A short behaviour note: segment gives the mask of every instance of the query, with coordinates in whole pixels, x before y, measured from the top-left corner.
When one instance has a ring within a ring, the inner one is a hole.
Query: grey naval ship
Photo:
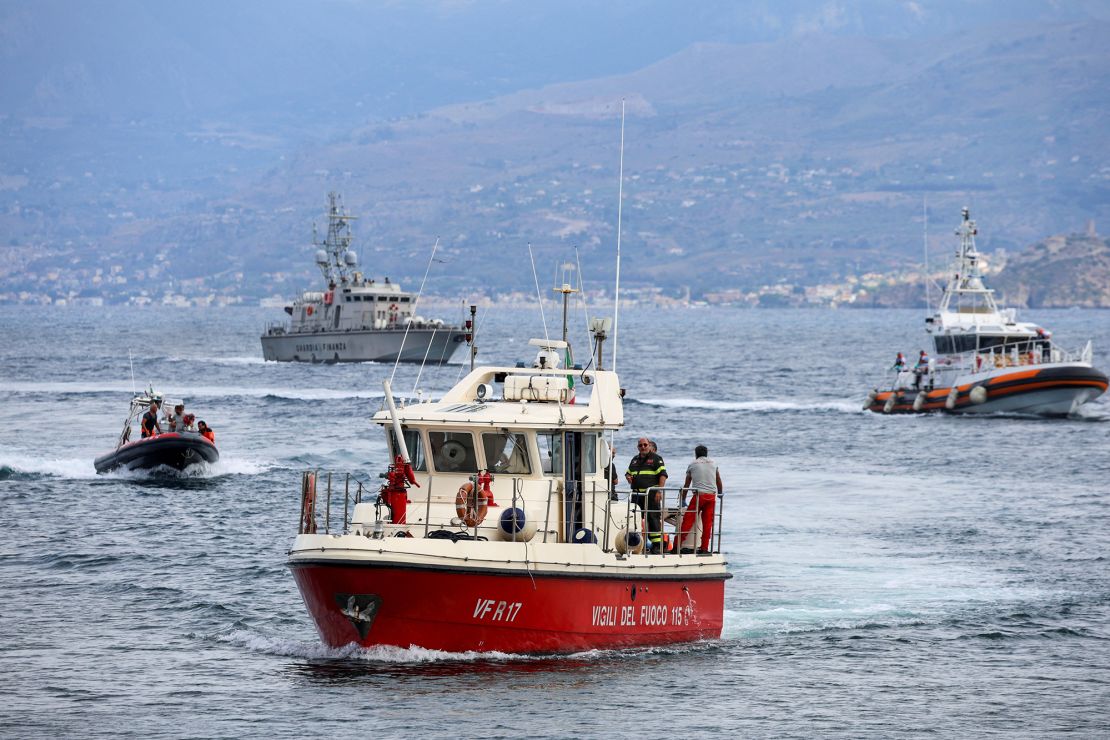
[[[328,193],[328,236],[321,242],[313,225],[313,245],[317,247],[316,262],[324,277],[325,291],[306,291],[284,309],[291,320],[270,323],[261,337],[264,359],[270,361],[327,363],[372,361],[441,364],[448,362],[465,338],[465,330],[436,319],[427,319],[416,314],[416,298],[387,277],[381,282],[366,278],[358,269],[357,255],[351,249],[352,238],[351,223],[356,217],[346,213],[336,193]]]

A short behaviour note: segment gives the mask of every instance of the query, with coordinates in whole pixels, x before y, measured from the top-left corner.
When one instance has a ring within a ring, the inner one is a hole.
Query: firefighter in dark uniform
[[[663,488],[668,477],[663,459],[658,454],[652,442],[646,438],[640,438],[637,444],[638,454],[632,458],[625,476],[633,491],[630,501],[639,506],[645,514],[650,546],[649,553],[660,554],[663,548],[662,505],[662,490],[652,490],[649,495],[648,489],[654,487]]]

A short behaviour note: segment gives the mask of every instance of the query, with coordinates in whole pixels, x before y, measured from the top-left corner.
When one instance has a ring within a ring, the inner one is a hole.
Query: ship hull
[[[467,569],[355,562],[301,562],[289,563],[296,581],[323,641],[334,648],[346,645],[415,647],[452,652],[558,653],[671,644],[719,638],[722,629],[724,583],[729,574],[660,576],[635,573],[589,576],[566,576],[478,567]]]
[[[390,362],[426,363],[436,365],[447,363],[466,338],[464,332],[427,329],[410,329],[406,338],[405,329],[397,329],[291,333],[266,333],[261,338],[264,359],[268,361],[323,363],[354,362]]]
[[[216,445],[200,436],[185,436],[173,433],[168,433],[129,443],[112,452],[96,458],[94,464],[97,473],[106,473],[120,468],[132,470],[149,469],[164,467],[180,471],[200,463],[214,463],[220,458]]]
[[[1096,398],[1107,390],[1108,380],[1105,374],[1084,364],[1041,366],[1036,369],[1021,368],[988,374],[959,376],[949,385],[937,385],[928,390],[901,389],[884,391],[874,395],[867,405],[868,410],[879,413],[915,413],[944,412],[958,414],[1022,413],[1046,416],[1067,416],[1076,412],[1080,406]],[[923,394],[925,398],[918,403],[918,396]]]

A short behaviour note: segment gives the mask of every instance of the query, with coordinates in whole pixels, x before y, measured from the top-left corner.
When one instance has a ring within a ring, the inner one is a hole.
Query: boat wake
[[[720,644],[717,640],[662,646],[631,648],[623,650],[593,650],[569,654],[515,654],[496,651],[486,652],[469,651],[463,652],[450,652],[417,647],[403,648],[388,646],[361,647],[354,643],[338,648],[329,647],[318,641],[308,641],[262,635],[239,629],[213,637],[216,641],[264,654],[315,660],[356,661],[374,664],[410,665],[465,663],[531,663],[556,664],[580,662],[594,666],[597,660],[640,656],[683,653],[716,648]]]
[[[0,480],[37,480],[45,478],[59,478],[73,480],[90,480],[98,478],[91,458],[63,458],[47,459],[29,454],[5,453],[0,458]]]
[[[227,386],[194,386],[174,384],[174,396],[191,399],[242,397],[283,399],[301,401],[360,399],[382,399],[382,391],[341,390],[321,388],[257,387]],[[71,382],[18,382],[5,384],[0,390],[13,393],[58,395],[94,395],[124,393],[131,395],[133,391],[130,382],[106,381],[94,384]]]
[[[193,362],[204,364],[237,365],[263,365],[267,362],[260,356],[225,356],[223,357],[168,357],[167,360],[174,363],[189,362]]]
[[[29,454],[9,453],[0,456],[0,480],[37,480],[47,478],[57,478],[69,480],[148,480],[153,478],[194,479],[211,479],[235,475],[257,475],[282,467],[275,461],[264,462],[225,457],[214,463],[201,463],[191,466],[183,471],[162,467],[151,470],[132,470],[120,469],[104,474],[97,474],[91,458],[64,458],[46,459]]]
[[[838,400],[787,401],[734,401],[687,398],[669,398],[665,399],[647,398],[629,399],[625,402],[663,408],[700,409],[715,411],[729,411],[759,413],[774,412],[810,412],[814,411],[853,414],[864,414],[860,401],[848,399]]]

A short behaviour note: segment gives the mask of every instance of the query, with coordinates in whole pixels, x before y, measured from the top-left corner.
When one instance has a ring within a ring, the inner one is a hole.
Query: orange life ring
[[[312,316],[314,310],[312,306],[308,306],[306,309],[306,313],[308,316]]]
[[[333,291],[327,291],[324,295],[324,304],[329,306],[332,304],[334,297]]]
[[[487,498],[484,492],[480,488],[476,496],[473,494],[474,486],[472,482],[465,482],[458,490],[456,498],[456,515],[469,527],[476,527],[483,521],[486,516],[488,508],[487,503]]]

